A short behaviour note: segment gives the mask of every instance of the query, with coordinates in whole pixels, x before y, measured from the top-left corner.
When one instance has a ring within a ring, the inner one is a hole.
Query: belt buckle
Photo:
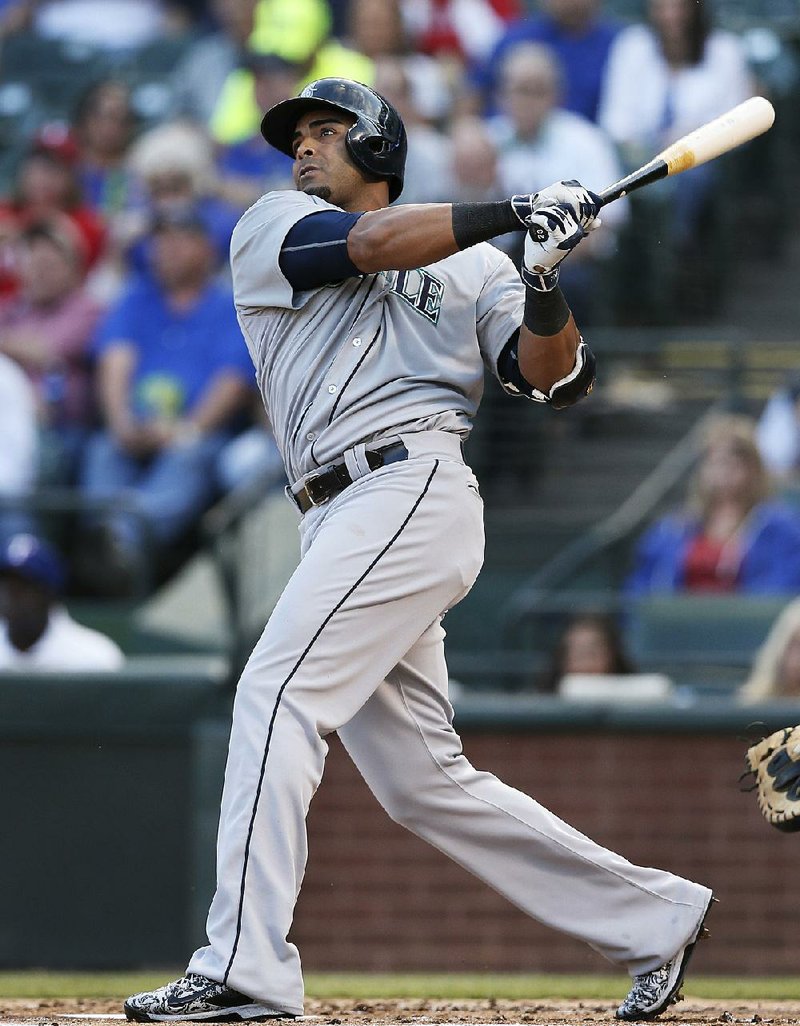
[[[315,482],[323,476],[326,472],[324,468],[310,473],[304,480],[303,487],[306,493],[309,502],[312,507],[317,507],[323,505],[330,497],[329,491],[319,491],[315,495]]]

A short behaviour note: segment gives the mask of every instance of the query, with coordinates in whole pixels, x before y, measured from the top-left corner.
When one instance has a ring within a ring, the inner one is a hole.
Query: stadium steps
[[[616,509],[655,468],[706,411],[704,402],[676,404],[664,411],[599,409],[597,414],[576,415],[568,430],[544,431],[537,444],[537,475],[524,483],[507,476],[503,481],[492,477],[492,485],[485,489],[486,554],[484,568],[470,594],[446,616],[450,648],[462,658],[469,652],[489,651],[501,643],[501,612],[508,596],[561,549]]]

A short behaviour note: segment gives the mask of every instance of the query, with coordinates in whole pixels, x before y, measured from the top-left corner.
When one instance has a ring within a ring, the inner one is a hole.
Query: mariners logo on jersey
[[[390,290],[401,297],[412,307],[434,324],[438,323],[445,287],[444,283],[424,269],[413,269],[411,270],[394,270],[381,272]]]

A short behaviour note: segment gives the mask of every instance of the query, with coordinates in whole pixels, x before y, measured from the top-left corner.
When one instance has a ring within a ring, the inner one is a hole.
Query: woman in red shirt
[[[719,419],[710,432],[685,510],[663,518],[647,531],[637,547],[634,569],[625,587],[629,594],[683,591],[706,592],[737,592],[773,594],[800,590],[800,517],[794,509],[769,498],[771,482],[755,442],[754,425],[748,418],[730,416]]]

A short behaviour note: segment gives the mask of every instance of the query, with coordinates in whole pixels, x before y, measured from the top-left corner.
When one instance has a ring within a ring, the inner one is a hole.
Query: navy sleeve
[[[325,210],[310,215],[297,222],[286,235],[279,257],[280,268],[286,279],[296,292],[338,283],[348,278],[361,276],[362,272],[350,260],[347,250],[347,235],[362,214]]]

